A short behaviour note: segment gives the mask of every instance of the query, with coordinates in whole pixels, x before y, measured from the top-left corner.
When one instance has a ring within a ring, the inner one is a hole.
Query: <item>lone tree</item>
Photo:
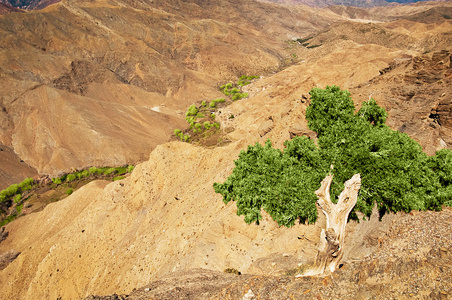
[[[322,231],[316,263],[310,274],[319,274],[326,271],[333,272],[343,253],[344,232],[346,223],[349,218],[357,219],[357,211],[363,213],[365,217],[370,217],[373,208],[376,204],[381,217],[387,212],[419,210],[441,210],[443,204],[451,205],[452,193],[452,152],[445,148],[429,158],[418,143],[405,134],[390,129],[385,123],[387,112],[372,99],[368,102],[364,102],[361,109],[356,113],[350,94],[336,86],[329,86],[324,89],[315,88],[310,92],[311,103],[306,112],[309,128],[317,133],[317,145],[306,137],[297,137],[286,142],[284,151],[273,148],[269,139],[263,146],[258,143],[241,152],[232,173],[224,183],[214,183],[215,191],[223,195],[223,202],[236,201],[238,215],[244,215],[247,223],[258,222],[262,219],[261,209],[265,210],[281,226],[292,226],[297,221],[301,223],[314,223],[317,218],[316,202],[327,218],[327,228]]]

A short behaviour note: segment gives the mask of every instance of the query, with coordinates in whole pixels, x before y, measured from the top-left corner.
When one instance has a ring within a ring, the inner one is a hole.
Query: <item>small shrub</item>
[[[116,176],[118,177],[114,177],[113,180],[114,181],[121,180],[125,178],[124,176]]]
[[[210,116],[210,118],[214,120],[216,116],[213,112]]]
[[[16,206],[17,215],[20,215],[23,207],[23,204],[19,205]]]
[[[129,165],[127,168],[127,172],[130,173],[134,170],[134,166],[133,165]]]
[[[206,130],[210,129],[210,128],[214,125],[207,121],[203,123],[203,125]]]
[[[68,195],[71,195],[73,193],[73,189],[72,188],[68,188],[70,189],[67,189],[65,193]]]
[[[181,130],[179,129],[174,129],[174,135],[178,136],[181,132]]]
[[[16,212],[15,214],[13,214],[9,216],[2,221],[0,223],[0,227],[4,226],[5,225],[14,220],[17,216]]]
[[[91,167],[88,169],[90,174],[98,173],[97,172],[98,169],[95,167]]]
[[[187,113],[186,114],[187,118],[189,116],[196,116],[198,112],[198,108],[194,105],[191,105],[188,109]]]
[[[212,108],[216,108],[216,103],[213,101],[209,103],[209,106]]]
[[[21,194],[18,194],[14,196],[13,199],[14,203],[19,203],[21,200],[22,199]]]
[[[76,174],[68,174],[67,178],[66,176],[66,181],[69,182],[75,181],[78,177]]]
[[[22,182],[18,184],[18,187],[23,191],[29,190],[31,189],[34,182],[33,178],[26,178],[26,179],[22,181]]]
[[[195,124],[196,118],[192,116],[188,116],[190,117],[186,117],[185,119],[189,125],[190,124],[192,126],[193,126],[194,122]]]
[[[62,182],[61,178],[52,178],[52,182],[57,185],[61,184]]]
[[[234,268],[228,268],[223,271],[226,273],[240,275],[241,275],[241,272]]]
[[[202,124],[200,123],[195,123],[194,126],[197,131],[198,129],[198,132],[201,132],[202,126]]]
[[[107,175],[114,173],[113,174],[116,172],[115,168],[110,168],[108,169],[102,174]]]
[[[117,174],[123,174],[127,173],[127,168],[125,167],[118,167],[116,168],[115,169]]]
[[[186,134],[185,136],[184,134],[183,140],[184,142],[188,142],[190,138],[190,135]]]
[[[205,107],[207,105],[206,101],[202,101],[201,106]]]

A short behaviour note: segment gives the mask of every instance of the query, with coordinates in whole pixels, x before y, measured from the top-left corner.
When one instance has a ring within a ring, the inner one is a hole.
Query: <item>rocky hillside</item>
[[[378,299],[449,299],[452,293],[450,282],[452,275],[452,248],[450,226],[452,226],[452,209],[448,208],[441,212],[425,212],[399,215],[394,218],[389,229],[371,237],[364,236],[364,243],[377,245],[374,253],[363,258],[346,261],[334,275],[322,278],[283,276],[270,276],[245,274],[240,276],[206,269],[196,269],[185,272],[177,272],[163,277],[131,292],[127,295],[89,296],[86,300],[96,299],[100,300],[121,299],[135,300],[154,299],[168,300],[177,299],[284,299],[366,299],[374,297]],[[287,258],[282,257],[278,263],[283,263]]]
[[[380,222],[376,216],[365,222],[349,223],[346,241],[348,249],[342,268],[331,277],[298,279],[286,276],[304,268],[314,260],[321,225],[326,221],[321,217],[316,225],[297,224],[291,228],[281,228],[266,215],[260,225],[248,225],[236,213],[235,203],[224,204],[212,188],[213,182],[222,182],[230,175],[240,151],[249,145],[269,139],[280,148],[286,140],[299,135],[315,136],[307,129],[305,114],[311,88],[335,84],[350,90],[357,105],[372,97],[389,111],[388,123],[418,139],[427,152],[449,147],[451,77],[450,20],[442,19],[433,24],[404,20],[373,24],[343,20],[331,27],[328,22],[315,25],[295,22],[298,11],[262,3],[249,13],[245,8],[252,2],[224,1],[217,7],[204,1],[176,2],[154,1],[151,5],[135,1],[133,9],[122,2],[82,2],[77,4],[61,2],[42,11],[25,14],[24,22],[15,22],[15,13],[0,17],[5,32],[14,31],[21,39],[5,33],[1,59],[2,83],[10,93],[3,96],[1,143],[14,149],[21,159],[40,170],[64,170],[63,166],[126,159],[125,152],[135,159],[150,155],[146,161],[138,165],[130,176],[116,182],[94,181],[59,202],[51,203],[41,211],[18,218],[1,229],[0,248],[0,294],[7,299],[79,299],[96,295],[126,294],[130,297],[242,299],[247,292],[263,299],[278,299],[275,294],[298,298],[363,298],[380,295],[384,298],[450,297],[450,230],[451,210],[387,216]],[[250,97],[216,110],[216,120],[221,123],[223,138],[229,142],[220,147],[203,147],[177,141],[156,145],[171,134],[171,126],[179,123],[188,104],[219,96],[218,82],[231,80],[244,71],[265,76],[245,87]],[[77,44],[69,38],[76,29],[85,33]],[[239,271],[244,275],[223,274],[227,268]],[[223,8],[231,12],[214,20]],[[61,21],[66,17],[72,21],[70,26]],[[194,14],[183,16],[184,10]],[[41,35],[34,34],[41,27]],[[286,19],[279,18],[284,11]]]
[[[0,17],[0,36],[2,47],[0,51],[0,143],[14,151],[22,160],[39,173],[53,175],[82,167],[128,164],[146,160],[152,148],[170,138],[174,128],[183,128],[186,108],[191,104],[220,97],[218,86],[243,74],[260,75],[283,68],[286,59],[291,57],[285,41],[310,34],[330,24],[339,17],[308,8],[290,9],[274,5],[243,1],[212,1],[208,2],[184,1],[125,2],[120,0],[111,2],[63,1],[42,10],[23,13],[10,13]],[[0,182],[0,188],[4,188],[8,180],[5,176]]]

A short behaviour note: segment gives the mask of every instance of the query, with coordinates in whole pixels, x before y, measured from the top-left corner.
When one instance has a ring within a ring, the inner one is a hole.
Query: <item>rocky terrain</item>
[[[292,276],[311,264],[315,256],[320,229],[325,221],[321,216],[315,225],[297,224],[291,228],[281,228],[266,215],[260,225],[247,225],[236,213],[235,203],[224,204],[212,188],[213,182],[222,182],[230,175],[240,151],[250,145],[270,138],[281,149],[284,141],[298,135],[315,136],[306,126],[305,112],[311,88],[335,84],[350,91],[357,106],[372,97],[389,112],[388,124],[416,138],[428,153],[450,146],[451,61],[450,20],[443,16],[434,23],[424,23],[419,14],[435,7],[448,8],[451,2],[407,6],[404,20],[402,7],[393,11],[397,20],[382,23],[354,22],[340,13],[303,7],[295,8],[238,1],[109,2],[60,2],[40,11],[3,15],[0,19],[2,45],[0,58],[2,97],[0,141],[14,164],[28,164],[40,173],[55,173],[88,165],[145,160],[125,179],[113,182],[93,181],[61,201],[49,204],[41,211],[18,218],[4,227],[0,240],[0,294],[7,299],[81,299],[95,295],[136,299],[200,299],[241,299],[247,294],[258,299],[315,298],[446,298],[451,296],[451,254],[450,234],[451,210],[385,216],[381,222],[375,216],[365,222],[348,222],[347,252],[342,268],[331,276],[323,278],[296,278]],[[184,125],[184,113],[188,105],[221,96],[217,85],[234,80],[243,73],[263,75],[245,88],[250,96],[216,111],[216,118],[228,143],[220,147],[203,147],[177,141],[162,143],[171,136],[173,128]],[[243,275],[224,273],[225,268],[240,271]],[[73,40],[74,32],[83,32],[83,39]],[[302,22],[295,21],[304,12]]]
[[[12,150],[26,163],[39,173],[53,176],[72,169],[93,166],[133,164],[146,159],[153,148],[170,138],[174,128],[183,128],[186,108],[191,104],[220,97],[218,86],[243,74],[256,75],[266,74],[284,67],[284,61],[293,54],[287,49],[287,40],[310,34],[332,23],[339,16],[306,7],[291,9],[274,5],[239,0],[232,3],[227,1],[195,2],[173,1],[155,1],[150,3],[115,1],[93,3],[89,1],[61,2],[41,10],[24,13],[11,13],[0,16],[1,49],[0,54],[0,80],[2,88],[0,95],[0,143]],[[1,188],[6,187],[1,179]]]
[[[297,278],[292,276],[236,275],[202,269],[195,269],[188,272],[177,272],[159,279],[126,295],[92,296],[85,298],[102,300],[119,299],[141,300],[148,299],[289,299],[449,299],[452,293],[452,286],[450,282],[452,275],[452,248],[450,227],[452,223],[452,208],[447,208],[441,212],[422,212],[414,214],[406,214],[395,216],[386,232],[382,230],[377,235],[361,237],[364,243],[374,244],[376,250],[369,255],[362,258],[354,258],[344,262],[341,268],[331,276],[321,278],[313,277],[305,277]]]

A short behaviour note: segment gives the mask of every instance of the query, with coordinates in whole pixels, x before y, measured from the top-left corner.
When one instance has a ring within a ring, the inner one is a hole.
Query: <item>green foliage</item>
[[[452,198],[452,150],[440,150],[433,158],[426,155],[418,143],[405,134],[392,130],[384,124],[387,114],[373,99],[363,105],[361,110],[355,114],[353,104],[347,91],[341,91],[336,85],[325,89],[314,88],[311,92],[311,104],[306,113],[309,127],[318,133],[318,146],[306,137],[298,137],[286,142],[284,151],[272,148],[270,140],[263,146],[256,144],[241,152],[232,173],[224,183],[214,183],[215,192],[222,194],[224,202],[236,201],[239,215],[244,215],[246,223],[257,222],[261,219],[260,209],[266,210],[279,225],[291,226],[298,219],[302,222],[315,222],[317,215],[315,204],[317,198],[313,192],[319,188],[321,180],[331,171],[334,175],[331,187],[331,195],[333,202],[344,188],[344,182],[357,173],[361,173],[362,183],[357,203],[350,217],[356,218],[356,210],[369,216],[375,203],[381,216],[387,212],[418,210],[440,210],[443,204],[449,204]],[[330,165],[334,166],[332,171]]]
[[[174,129],[174,133],[177,137],[181,132],[181,130],[179,129]]]
[[[311,130],[315,131],[320,135],[333,124],[339,121],[347,123],[352,118],[354,111],[354,105],[349,92],[340,90],[340,88],[336,86],[327,86],[326,89],[315,88],[310,91],[311,99],[311,103],[306,112],[306,117],[308,120],[308,125]]]
[[[188,110],[186,114],[187,118],[189,116],[196,116],[198,112],[198,107],[197,109],[196,105],[191,105],[188,109]]]
[[[127,168],[127,172],[130,173],[134,170],[134,166],[133,165],[129,165]]]
[[[32,178],[26,178],[26,179],[22,181],[22,182],[18,184],[19,189],[22,191],[30,190],[31,189],[34,182],[34,179]]]
[[[2,221],[0,221],[0,227],[1,227],[7,224],[12,221],[17,217],[17,213],[15,213],[11,215],[6,218]]]
[[[12,185],[11,185],[7,188],[1,191],[0,194],[0,202],[2,202],[6,200],[7,199],[9,199],[18,193],[19,189],[18,184],[14,184]]]
[[[70,189],[67,189],[65,193],[68,195],[71,195],[73,193],[73,189],[72,188],[68,188]]]
[[[188,142],[190,139],[190,135],[189,134],[185,134],[183,137],[183,141],[186,142]]]
[[[129,171],[127,171],[127,167],[116,167],[115,170],[117,174],[125,174]]]
[[[114,181],[121,180],[125,178],[124,176],[116,176],[118,177],[114,177],[113,180]]]
[[[111,173],[115,174],[116,172],[115,168],[109,168],[102,174],[106,175],[113,174]]]
[[[95,167],[91,167],[88,169],[90,174],[94,174],[97,173],[98,169]]]
[[[213,113],[211,113],[210,118],[214,120],[215,120],[216,115]]]
[[[17,215],[20,215],[23,208],[23,204],[19,205],[17,205],[16,208]]]
[[[207,121],[203,123],[203,125],[206,130],[210,129],[213,125],[214,124],[212,124],[208,121]]]
[[[240,99],[248,97],[248,93],[234,93],[232,97],[232,99],[233,101],[240,100]]]
[[[190,126],[193,126],[194,122],[195,124],[196,119],[197,118],[192,116],[190,117],[186,117],[185,120],[188,121],[186,122],[190,124]]]
[[[61,184],[62,182],[61,178],[52,178],[52,182],[57,185]]]
[[[383,126],[385,123],[388,115],[384,108],[379,107],[374,99],[372,99],[368,102],[364,102],[361,108],[358,112],[359,116],[364,118],[365,119],[370,123],[376,126]]]
[[[75,174],[68,174],[66,178],[67,183],[68,182],[71,182],[77,180],[78,178],[79,177]]]
[[[21,201],[22,197],[22,195],[20,194],[16,194],[13,198],[14,203],[19,203]]]

